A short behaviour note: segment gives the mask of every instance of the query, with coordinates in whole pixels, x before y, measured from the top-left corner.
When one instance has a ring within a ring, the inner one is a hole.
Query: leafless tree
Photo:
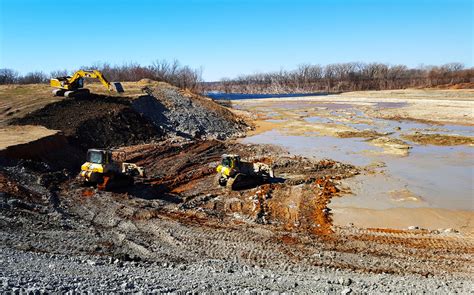
[[[18,72],[17,72],[14,70],[5,68],[1,68],[3,69],[0,69],[0,84],[13,84],[18,82]]]
[[[47,75],[42,72],[36,71],[38,72],[32,72],[28,73],[25,75],[18,78],[18,83],[23,84],[31,84],[46,83],[48,80]]]

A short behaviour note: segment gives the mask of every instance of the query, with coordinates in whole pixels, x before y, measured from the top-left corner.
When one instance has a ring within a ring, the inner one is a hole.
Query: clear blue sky
[[[473,0],[359,0],[292,1],[248,0],[197,0],[193,1],[175,0],[149,1],[141,0],[117,1],[95,0],[67,1],[35,0],[0,0],[0,68],[12,68],[22,73],[35,70],[50,71],[58,69],[73,69],[96,62],[108,62],[112,64],[135,62],[146,65],[157,59],[178,59],[181,63],[196,67],[203,66],[203,77],[209,81],[241,74],[294,68],[301,63],[323,64],[354,61],[405,64],[413,67],[422,64],[441,64],[456,61],[471,67],[473,60]]]

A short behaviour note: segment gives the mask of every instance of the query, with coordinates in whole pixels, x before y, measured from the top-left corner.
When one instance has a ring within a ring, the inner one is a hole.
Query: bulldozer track
[[[174,207],[158,201],[152,204],[142,200],[108,192],[98,192],[94,195],[86,198],[79,192],[77,201],[82,205],[74,207],[78,214],[89,220],[96,226],[107,228],[123,238],[115,241],[116,247],[144,259],[170,259],[174,261],[194,261],[198,259],[222,259],[259,267],[274,268],[281,268],[289,270],[314,270],[320,268],[342,269],[370,273],[411,273],[424,276],[450,273],[466,276],[473,275],[472,262],[474,258],[474,244],[473,239],[457,234],[435,234],[424,231],[408,231],[377,229],[364,229],[348,227],[331,227],[332,234],[323,235],[310,231],[304,224],[286,231],[278,223],[260,224],[250,221],[239,221],[225,214],[220,217],[212,216],[195,209],[216,197],[197,198],[190,201],[190,209],[178,210]],[[299,222],[311,216],[311,210],[303,214]],[[261,200],[267,205],[268,200]],[[260,193],[269,191],[263,189]]]
[[[451,272],[472,275],[473,243],[457,237],[433,237],[429,235],[402,232],[392,233],[381,233],[373,230],[345,229],[335,229],[335,235],[331,240],[323,239],[316,236],[307,236],[305,242],[298,238],[289,240],[288,233],[282,232],[272,226],[258,225],[258,229],[251,225],[229,225],[232,223],[196,218],[189,220],[188,216],[162,210],[151,219],[131,221],[140,233],[138,236],[130,236],[129,239],[145,239],[146,243],[135,243],[147,248],[152,257],[153,249],[158,249],[174,259],[194,260],[198,257],[213,259],[224,259],[261,267],[282,267],[286,269],[310,270],[319,267],[339,268],[372,273],[411,273],[423,275]],[[131,212],[123,214],[124,207],[117,206],[116,212],[121,218],[133,216]],[[122,225],[111,225],[116,230],[128,231],[134,227]],[[360,253],[370,257],[371,263],[360,261]],[[413,267],[412,260],[418,260],[422,262],[423,267]],[[452,260],[454,254],[458,259]],[[406,262],[408,256],[411,260]],[[463,256],[459,257],[460,252]]]

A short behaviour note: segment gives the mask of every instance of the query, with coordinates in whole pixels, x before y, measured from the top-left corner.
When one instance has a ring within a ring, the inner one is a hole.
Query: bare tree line
[[[409,68],[404,65],[390,65],[379,63],[363,63],[353,62],[351,63],[344,63],[330,64],[325,66],[308,64],[300,65],[297,69],[289,71],[281,70],[277,72],[261,73],[240,76],[234,79],[223,79],[218,82],[204,83],[203,92],[214,91],[229,93],[293,93],[316,92],[340,92],[347,91],[397,89],[423,87],[434,87],[439,85],[465,83],[473,82],[474,67],[466,69],[462,63],[451,63],[439,66],[421,66],[417,68]]]
[[[316,92],[335,92],[365,90],[397,89],[423,87],[435,87],[440,85],[466,83],[473,82],[474,68],[466,68],[460,63],[451,63],[439,66],[422,66],[415,68],[409,68],[404,65],[390,65],[379,63],[346,63],[330,64],[325,66],[306,64],[301,65],[295,70],[281,70],[277,72],[261,73],[240,76],[234,79],[223,79],[218,82],[202,82],[202,69],[193,69],[188,66],[183,66],[176,60],[169,62],[165,60],[158,60],[145,67],[135,63],[113,66],[107,63],[95,64],[89,67],[80,67],[84,69],[99,69],[110,81],[138,81],[142,79],[149,79],[166,82],[181,88],[186,88],[196,92],[202,92],[215,91],[229,93],[293,93]],[[0,84],[23,84],[48,83],[50,77],[57,77],[71,75],[74,71],[61,70],[52,72],[48,75],[38,71],[22,75],[11,69],[2,68],[0,72]]]
[[[202,69],[193,69],[188,66],[183,66],[176,60],[169,62],[165,60],[158,60],[147,66],[143,66],[134,63],[126,64],[119,66],[112,66],[107,63],[95,64],[91,66],[80,67],[83,69],[95,69],[100,71],[111,81],[138,81],[142,79],[149,79],[166,82],[178,87],[189,89],[196,92],[200,91],[200,87],[202,80]],[[50,78],[71,75],[76,71],[60,70],[51,72],[49,75],[43,72],[38,71],[29,73],[25,75],[21,75],[14,70],[4,68],[0,70],[0,84],[25,84],[48,83]]]

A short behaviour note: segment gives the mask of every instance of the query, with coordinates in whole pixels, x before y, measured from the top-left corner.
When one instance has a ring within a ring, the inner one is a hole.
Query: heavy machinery
[[[219,185],[235,190],[241,189],[257,185],[261,183],[268,182],[274,175],[272,168],[267,164],[259,162],[254,162],[256,163],[242,161],[239,155],[233,154],[224,154],[222,157],[221,163],[216,169],[218,173],[218,181]]]
[[[73,76],[68,76],[53,78],[50,81],[50,85],[54,88],[52,92],[54,96],[59,96],[72,97],[87,94],[89,93],[89,89],[84,88],[84,78],[90,78],[97,79],[110,91],[114,91],[120,93],[125,92],[120,82],[109,82],[103,75],[100,71],[96,70],[92,70],[88,71],[84,70],[77,70]]]
[[[116,159],[120,153],[111,150],[99,149],[89,149],[87,153],[87,160],[81,167],[81,171],[80,176],[86,184],[95,184],[99,190],[106,190],[111,188],[130,185],[134,183],[134,177],[145,177],[145,173],[143,168],[132,163],[126,163]]]

